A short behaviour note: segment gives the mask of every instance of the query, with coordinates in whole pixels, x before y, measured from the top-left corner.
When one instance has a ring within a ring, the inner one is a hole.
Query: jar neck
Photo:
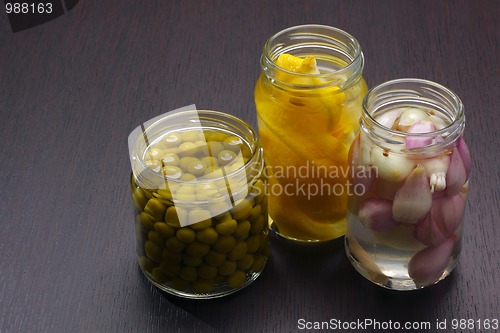
[[[132,155],[132,170],[137,182],[141,187],[153,190],[179,185],[186,182],[180,180],[167,178],[161,172],[151,169],[145,162],[150,146],[170,133],[177,133],[189,130],[199,131],[201,135],[206,130],[225,132],[240,137],[246,144],[250,150],[251,157],[244,164],[241,152],[237,155],[241,163],[237,169],[225,172],[219,177],[212,177],[208,179],[200,178],[189,182],[193,184],[213,183],[220,180],[234,185],[231,191],[246,191],[246,183],[241,180],[246,179],[248,183],[254,183],[261,175],[264,167],[263,160],[263,152],[256,132],[251,126],[234,116],[222,112],[207,110],[194,110],[190,111],[169,112],[146,128],[142,127],[142,132],[138,137]]]
[[[392,152],[419,155],[436,154],[447,149],[452,149],[456,141],[463,133],[465,126],[464,108],[460,99],[455,93],[441,85],[427,80],[409,78],[389,81],[369,90],[363,101],[363,111],[360,121],[360,125],[363,135],[370,139],[373,143],[382,148]],[[381,124],[378,120],[382,114],[405,108],[419,108],[442,120],[444,126],[428,133],[409,133],[389,128]],[[437,139],[430,144],[423,147],[408,149],[405,144],[409,136],[416,138],[432,137]]]
[[[353,86],[361,77],[364,65],[364,57],[360,45],[356,39],[346,32],[336,28],[322,25],[302,25],[286,29],[270,37],[265,44],[261,60],[261,66],[264,74],[271,83],[285,88],[298,89],[309,89],[335,85],[343,90]],[[302,74],[289,71],[279,67],[275,63],[278,57],[284,53],[299,57],[311,56],[315,57],[320,74]],[[289,77],[293,76],[307,78],[315,78],[314,82],[321,82],[321,84],[313,86],[296,85],[279,80],[280,74],[285,74]]]

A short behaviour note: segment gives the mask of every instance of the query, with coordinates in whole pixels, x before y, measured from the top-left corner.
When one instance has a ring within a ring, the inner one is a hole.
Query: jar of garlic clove
[[[352,169],[350,180],[352,192],[348,202],[347,225],[345,244],[348,257],[355,268],[367,279],[386,288],[397,290],[410,290],[422,288],[436,283],[448,276],[455,266],[460,254],[462,231],[462,223],[466,202],[471,164],[471,156],[463,137],[465,118],[462,102],[455,93],[436,83],[419,79],[400,79],[384,83],[370,90],[363,101],[364,110],[360,122],[361,129],[350,149],[349,159]]]
[[[240,290],[254,281],[264,269],[269,253],[267,201],[265,187],[263,153],[256,133],[248,124],[233,116],[218,111],[200,110],[188,110],[168,113],[148,126],[143,126],[131,151],[132,176],[131,188],[135,217],[138,262],[144,274],[156,287],[168,293],[185,298],[204,299],[224,296]]]

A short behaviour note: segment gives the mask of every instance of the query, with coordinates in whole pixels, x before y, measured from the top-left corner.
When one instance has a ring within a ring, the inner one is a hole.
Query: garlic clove
[[[392,202],[388,200],[378,199],[367,199],[361,203],[359,211],[358,216],[362,224],[367,227],[373,230],[382,232],[385,231],[389,231],[396,227],[398,224],[392,217]]]
[[[408,177],[396,194],[392,208],[393,219],[398,222],[414,224],[423,218],[424,218],[431,208],[432,202],[432,195],[429,184],[429,181],[424,166],[418,165]]]
[[[471,159],[471,155],[467,145],[465,141],[462,136],[458,139],[457,144],[457,148],[463,163],[465,170],[467,179],[469,178],[471,167],[472,162]]]
[[[392,128],[394,124],[403,111],[402,109],[394,109],[377,116],[375,118],[376,121],[383,126],[388,128]]]
[[[407,132],[410,127],[411,126],[419,121],[428,119],[427,118],[427,113],[420,109],[412,107],[409,107],[404,110],[399,118],[399,120],[397,126],[397,130],[405,132]]]
[[[433,246],[440,244],[450,236],[459,227],[465,208],[465,198],[460,194],[456,194],[455,196],[451,197],[446,196],[435,199],[432,204],[432,207],[429,214],[416,225],[414,232],[415,238],[426,245]]]
[[[407,149],[419,148],[424,147],[430,145],[434,142],[434,136],[430,135],[428,136],[412,135],[408,135],[405,139],[405,145]],[[431,133],[435,131],[435,128],[433,123],[429,121],[425,120],[421,120],[410,126],[407,133],[412,134],[416,134]]]
[[[403,154],[399,154],[388,151],[380,148],[374,145],[371,150],[371,158],[372,166],[376,169],[376,173],[385,180],[393,182],[403,181],[412,171],[415,165],[414,162],[406,158]]]
[[[438,246],[428,247],[413,256],[408,265],[408,274],[414,281],[417,287],[423,287],[435,283],[440,280],[440,279],[448,265],[453,252],[456,236],[453,235],[444,242]]]
[[[438,225],[432,219],[430,212],[423,220],[419,221],[415,227],[413,236],[420,242],[424,244],[429,246],[433,246],[437,245],[441,243],[446,239],[448,235],[440,229]]]
[[[446,192],[448,196],[452,196],[458,193],[463,186],[467,180],[466,170],[465,169],[464,164],[460,156],[460,154],[457,148],[454,149],[450,158],[450,164],[446,176],[446,180],[447,184]]]

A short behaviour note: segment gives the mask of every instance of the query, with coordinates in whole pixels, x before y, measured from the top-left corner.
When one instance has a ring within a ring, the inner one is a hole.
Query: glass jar
[[[343,31],[333,27],[318,25],[305,25],[288,28],[274,35],[265,44],[261,60],[262,73],[255,86],[255,99],[259,132],[263,147],[268,181],[270,229],[289,240],[308,242],[328,241],[343,236],[345,232],[345,218],[347,203],[347,161],[348,149],[359,128],[358,120],[361,114],[362,100],[367,90],[362,74],[364,59],[359,43],[354,37]]]
[[[132,170],[131,185],[134,210],[139,264],[144,274],[155,286],[168,293],[187,298],[214,298],[232,293],[248,285],[259,276],[265,265],[269,252],[267,200],[263,172],[263,154],[257,134],[248,124],[230,115],[215,111],[182,111],[168,114],[141,131],[131,155]]]
[[[354,267],[367,279],[386,288],[398,290],[409,290],[421,288],[435,283],[445,278],[455,267],[461,248],[462,226],[471,166],[471,157],[463,136],[465,121],[463,106],[458,96],[448,89],[436,83],[418,79],[400,79],[384,83],[370,90],[364,100],[360,132],[353,143],[348,156],[353,170],[350,179],[353,189],[349,202],[345,243],[348,256]]]

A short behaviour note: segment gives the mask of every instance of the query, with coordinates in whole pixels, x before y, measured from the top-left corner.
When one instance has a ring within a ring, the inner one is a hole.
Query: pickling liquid
[[[340,92],[336,86],[305,91],[292,90],[288,91],[272,85],[262,74],[255,87],[255,99],[259,132],[264,152],[268,180],[269,214],[270,228],[281,236],[295,241],[310,242],[328,241],[343,236],[345,232],[345,214],[347,206],[347,178],[345,174],[348,170],[347,158],[348,150],[359,127],[358,120],[361,113],[361,101],[367,90],[366,84],[363,78],[350,87]]]
[[[348,258],[359,273],[369,280],[388,289],[405,290],[414,290],[423,286],[417,284],[408,273],[408,264],[412,258],[420,251],[426,248],[426,245],[419,242],[413,236],[414,226],[401,226],[389,232],[376,232],[369,229],[364,226],[357,217],[348,211],[347,218],[346,247],[346,251]],[[436,283],[445,278],[454,268],[458,260],[460,252],[459,246],[462,233],[461,226],[455,233],[456,241],[452,248],[448,263],[440,275],[438,275],[433,283]]]

